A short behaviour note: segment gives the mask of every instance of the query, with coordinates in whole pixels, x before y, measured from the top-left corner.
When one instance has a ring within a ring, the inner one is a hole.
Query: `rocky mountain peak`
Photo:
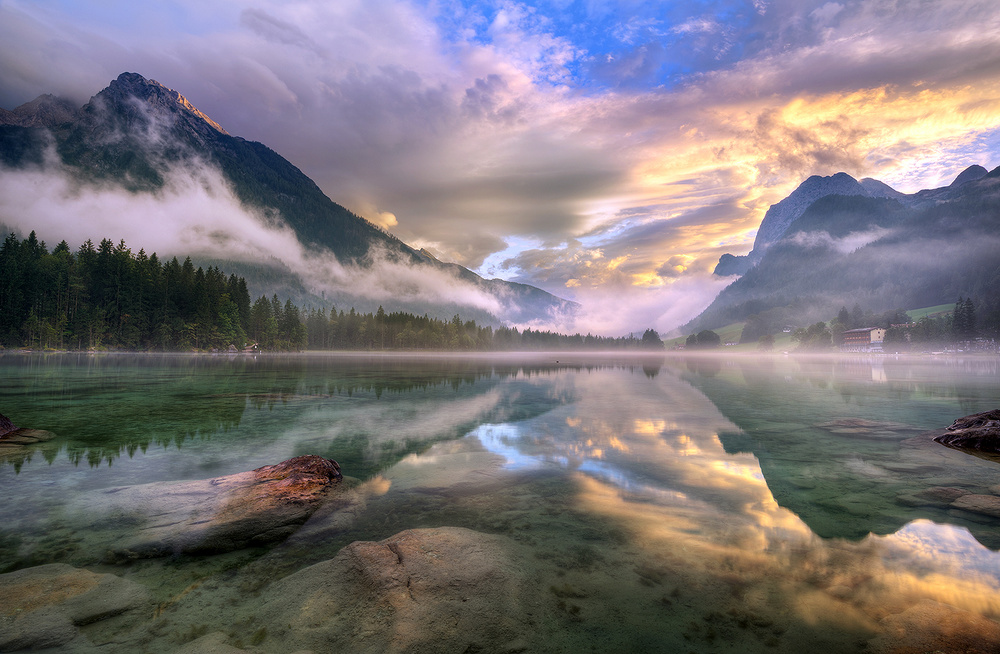
[[[802,182],[791,194],[768,209],[758,231],[753,248],[749,254],[741,256],[723,255],[714,272],[718,275],[724,276],[736,274],[741,275],[761,260],[766,249],[782,238],[793,222],[799,218],[815,201],[830,195],[859,196],[900,199],[906,197],[882,182],[869,178],[859,181],[847,173],[839,172],[830,176],[813,175]]]
[[[901,199],[905,197],[905,194],[898,191],[881,181],[873,178],[862,178],[859,183],[866,191],[870,197],[877,198],[884,198]]]
[[[166,113],[181,118],[200,134],[207,128],[223,134],[229,135],[219,124],[198,109],[181,94],[153,80],[148,80],[138,73],[121,73],[109,86],[92,98],[90,106],[101,104],[114,107],[119,111],[134,118],[139,108],[132,105],[133,99],[139,100],[147,107],[159,113]]]
[[[806,179],[786,198],[771,206],[765,215],[755,239],[753,251],[762,254],[765,249],[781,238],[790,225],[815,201],[828,195],[869,195],[865,187],[849,174],[841,172],[827,177],[814,175]]]
[[[79,113],[79,107],[71,100],[49,94],[43,94],[37,98],[16,108],[12,111],[0,110],[0,124],[7,124],[25,127],[54,127],[75,120]]]

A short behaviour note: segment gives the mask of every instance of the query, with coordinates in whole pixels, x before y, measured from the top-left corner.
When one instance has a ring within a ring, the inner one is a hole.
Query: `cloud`
[[[250,211],[240,203],[218,169],[193,159],[164,170],[165,187],[154,193],[131,193],[112,183],[97,186],[80,183],[58,163],[54,152],[50,152],[46,166],[15,170],[0,168],[0,222],[25,234],[32,231],[50,246],[64,239],[74,248],[87,240],[122,240],[135,251],[157,252],[162,258],[173,256],[231,260],[267,265],[282,264],[300,277],[308,290],[316,294],[360,294],[375,302],[466,306],[503,316],[507,309],[501,300],[456,277],[451,271],[412,263],[380,248],[370,251],[364,266],[344,265],[327,252],[305,251],[292,229],[274,217]]]
[[[305,32],[294,24],[278,19],[263,11],[251,8],[243,10],[240,15],[240,21],[242,25],[247,27],[265,39],[282,44],[296,46],[319,53],[323,52]]]
[[[395,0],[283,3],[234,1],[225,4],[180,2],[154,8],[117,6],[83,18],[47,7],[10,2],[0,5],[0,103],[8,109],[43,92],[61,92],[82,102],[124,70],[134,70],[178,90],[231,133],[266,143],[311,176],[331,198],[441,258],[474,267],[499,258],[514,260],[502,274],[578,299],[601,278],[643,288],[659,283],[661,301],[671,303],[668,281],[709,275],[713,255],[747,252],[763,213],[809,175],[840,172],[879,178],[908,192],[935,185],[972,163],[992,166],[1000,136],[1000,12],[992,0],[921,2],[916,0],[719,2],[709,8],[636,3],[563,3],[558,12],[514,2],[426,4]],[[577,24],[602,34],[585,41]],[[711,279],[688,286],[712,291]],[[522,257],[516,243],[532,243]]]
[[[876,228],[861,232],[852,232],[840,238],[834,238],[826,231],[806,232],[798,232],[790,238],[791,242],[803,248],[814,248],[821,247],[833,249],[843,254],[849,254],[873,242],[889,235],[891,230],[883,228]]]

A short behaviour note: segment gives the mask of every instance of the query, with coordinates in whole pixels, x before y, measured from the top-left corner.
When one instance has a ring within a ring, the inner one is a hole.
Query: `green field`
[[[954,311],[955,305],[953,304],[944,304],[946,305],[941,305],[919,309],[908,310],[907,313],[911,320],[915,322],[922,318],[927,316],[934,317],[939,317],[945,314],[949,314]]]

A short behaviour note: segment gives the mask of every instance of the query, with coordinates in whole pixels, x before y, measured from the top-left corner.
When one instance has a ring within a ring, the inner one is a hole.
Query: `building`
[[[883,352],[882,347],[886,332],[886,329],[880,328],[871,328],[870,327],[848,330],[842,333],[843,341],[841,348],[842,351],[864,352]]]

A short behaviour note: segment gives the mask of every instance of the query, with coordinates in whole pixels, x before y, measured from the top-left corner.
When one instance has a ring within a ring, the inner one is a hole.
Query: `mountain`
[[[956,188],[962,186],[967,183],[978,180],[986,176],[988,173],[987,169],[979,165],[972,165],[963,171],[949,186],[949,188]]]
[[[767,249],[784,235],[791,224],[797,220],[812,203],[821,198],[832,195],[878,197],[892,197],[900,194],[887,185],[876,180],[868,179],[859,182],[848,174],[842,172],[834,175],[825,177],[814,175],[805,180],[787,197],[769,208],[758,230],[752,251],[747,255],[739,256],[728,254],[722,256],[713,274],[724,276],[736,274],[741,275],[759,262]]]
[[[723,254],[713,273],[720,276],[741,275],[760,262],[766,250],[786,233],[790,225],[801,216],[812,203],[828,195],[863,196],[873,198],[889,198],[897,200],[905,206],[918,207],[949,199],[964,184],[981,179],[988,173],[987,169],[979,165],[973,165],[964,170],[949,186],[938,189],[923,190],[913,194],[905,194],[876,179],[866,178],[859,181],[842,172],[826,177],[815,175],[802,182],[789,196],[770,207],[761,223],[751,252],[747,255]]]
[[[776,240],[770,243],[743,275],[724,289],[704,312],[682,328],[689,334],[752,318],[771,334],[787,325],[802,326],[832,317],[842,305],[876,311],[954,303],[960,296],[973,298],[983,317],[1000,316],[1000,167],[986,174],[978,166],[967,169],[949,186],[908,195],[889,193],[877,186],[882,198],[859,193],[825,195],[809,203]],[[844,188],[857,191],[848,175],[843,175]],[[810,178],[813,191],[826,178]],[[801,193],[797,199],[782,206],[800,206]]]
[[[232,135],[177,92],[135,73],[124,73],[79,109],[67,100],[47,95],[0,115],[0,164],[16,170],[52,165],[46,158],[53,148],[63,171],[68,169],[79,186],[101,189],[110,185],[132,194],[158,195],[175,172],[207,169],[219,172],[243,208],[269,228],[289,227],[310,257],[334,256],[339,264],[370,271],[380,265],[372,259],[391,262],[405,278],[395,285],[402,289],[416,277],[448,278],[491,297],[495,319],[523,322],[574,309],[576,305],[534,287],[497,280],[486,280],[459,265],[443,263],[405,244],[386,231],[332,201],[303,172],[267,146]],[[207,258],[224,269],[239,267],[255,294],[294,290],[293,300],[300,303],[349,302],[365,310],[366,304],[395,303],[383,296],[372,298],[363,284],[318,284],[278,261],[232,260],[215,254]],[[457,311],[469,316],[478,311],[480,321],[485,315],[482,300],[478,310],[446,298],[430,302],[420,298],[400,299],[400,310],[450,317]],[[0,223],[16,223],[18,217],[0,215]],[[94,239],[117,236],[94,233]],[[210,225],[213,216],[204,216],[205,223]]]
[[[0,124],[16,125],[26,127],[52,127],[73,120],[79,109],[71,100],[45,94],[32,101],[17,107],[14,111],[0,110]]]

